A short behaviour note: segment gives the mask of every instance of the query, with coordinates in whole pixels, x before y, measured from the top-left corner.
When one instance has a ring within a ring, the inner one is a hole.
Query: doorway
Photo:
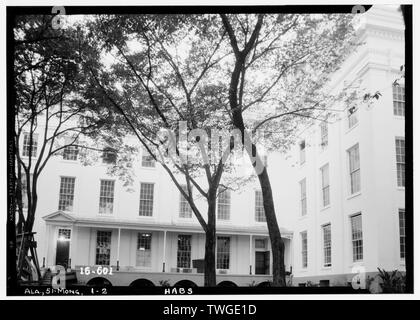
[[[58,231],[58,235],[56,247],[56,265],[60,265],[64,267],[66,270],[69,266],[70,248],[71,235],[71,231],[70,229],[66,229],[60,228]]]
[[[255,254],[255,274],[269,274],[270,266],[270,251],[256,251]]]

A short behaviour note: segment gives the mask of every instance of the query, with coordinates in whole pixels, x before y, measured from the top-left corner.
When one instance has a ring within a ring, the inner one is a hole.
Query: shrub
[[[381,280],[380,285],[381,288],[383,293],[403,293],[405,292],[406,284],[406,277],[403,275],[397,270],[396,270],[389,272],[385,271],[385,269],[381,269],[378,267],[379,274],[378,275]]]

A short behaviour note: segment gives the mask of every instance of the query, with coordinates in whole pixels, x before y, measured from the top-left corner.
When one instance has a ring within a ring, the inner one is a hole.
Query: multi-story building
[[[404,84],[401,78],[401,68],[404,64],[404,25],[401,13],[395,7],[375,6],[360,18],[357,34],[362,44],[346,61],[340,70],[331,80],[332,91],[351,86],[363,88],[372,95],[379,92],[378,99],[372,98],[369,103],[330,106],[335,110],[342,110],[326,120],[321,115],[319,121],[303,130],[293,152],[295,167],[295,217],[293,243],[293,270],[295,284],[310,281],[327,285],[348,283],[357,271],[376,272],[378,267],[388,270],[405,270],[405,199]],[[394,85],[396,79],[399,85]]]
[[[333,92],[349,84],[364,87],[371,93],[380,92],[380,97],[367,104],[333,107],[342,110],[326,121],[321,121],[302,130],[300,139],[287,157],[274,152],[268,158],[268,169],[271,179],[277,215],[285,245],[285,269],[292,272],[294,285],[303,284],[310,281],[324,285],[342,285],[347,283],[361,267],[367,272],[375,272],[377,267],[404,270],[405,245],[404,226],[405,222],[404,85],[400,79],[400,86],[392,85],[400,76],[400,66],[404,64],[404,26],[401,15],[395,7],[382,6],[373,8],[361,17],[358,33],[362,44],[331,79]],[[136,165],[133,185],[128,187],[119,179],[107,173],[107,165],[99,162],[93,166],[84,166],[80,163],[76,149],[67,149],[61,157],[52,158],[39,179],[39,195],[36,224],[39,258],[45,266],[62,265],[78,270],[80,279],[88,279],[82,272],[84,266],[106,265],[123,274],[129,274],[118,285],[129,285],[136,279],[146,279],[157,285],[163,280],[170,280],[170,284],[187,279],[198,285],[204,284],[199,261],[204,258],[204,233],[188,205],[165,171],[144,152]],[[259,284],[270,280],[272,256],[259,186],[256,182],[245,185],[239,192],[228,192],[219,197],[217,207],[217,261],[218,283],[229,281],[237,285]],[[198,207],[205,213],[206,202],[197,195]]]
[[[136,279],[147,279],[158,285],[160,280],[169,280],[172,285],[178,280],[189,280],[198,285],[203,285],[203,276],[200,265],[196,260],[204,259],[205,235],[189,205],[163,168],[143,149],[138,162],[134,162],[135,182],[129,186],[124,186],[124,181],[107,174],[108,164],[99,162],[94,165],[84,166],[79,161],[77,149],[70,147],[65,149],[63,155],[51,158],[39,181],[38,217],[35,229],[37,233],[39,259],[45,266],[62,265],[82,273],[78,278],[83,279],[83,266],[113,266],[113,271],[130,274],[129,278],[109,277],[111,283],[118,278],[118,285],[129,285]],[[262,202],[262,195],[257,184],[251,184],[242,192],[225,191],[219,196],[217,202],[217,231],[216,262],[218,282],[229,281],[237,285],[259,284],[270,280],[271,268],[271,250]],[[291,268],[290,252],[292,232],[281,228],[287,250],[285,264],[287,271]],[[195,196],[197,205],[206,219],[206,203],[197,192]],[[105,152],[102,158],[108,159]]]

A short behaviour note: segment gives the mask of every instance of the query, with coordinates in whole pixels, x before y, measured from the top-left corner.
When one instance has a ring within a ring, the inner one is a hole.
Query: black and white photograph
[[[414,289],[412,4],[313,4],[274,3],[270,5],[214,6],[210,3],[192,6],[128,5],[64,5],[20,6],[8,1],[6,8],[6,62],[4,150],[3,181],[8,180],[3,194],[5,265],[6,297],[75,297],[85,299],[109,296],[194,296],[322,294],[369,296],[388,294],[412,294]],[[242,308],[209,307],[208,312],[253,315],[252,304]],[[181,312],[172,306],[162,314]],[[185,310],[188,318],[201,310]]]

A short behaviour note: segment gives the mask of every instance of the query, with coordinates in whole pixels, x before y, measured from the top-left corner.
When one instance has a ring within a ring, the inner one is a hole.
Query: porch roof
[[[185,222],[181,221],[165,222],[157,221],[146,217],[142,217],[134,220],[124,219],[113,217],[87,217],[68,213],[61,211],[57,211],[43,217],[47,224],[59,224],[74,225],[80,227],[114,228],[120,229],[143,230],[177,232],[182,232],[203,233],[201,226],[196,222]],[[221,223],[217,225],[216,234],[247,235],[268,236],[268,230],[266,225],[240,226],[229,223]],[[283,238],[292,239],[293,232],[284,228],[279,228]]]

